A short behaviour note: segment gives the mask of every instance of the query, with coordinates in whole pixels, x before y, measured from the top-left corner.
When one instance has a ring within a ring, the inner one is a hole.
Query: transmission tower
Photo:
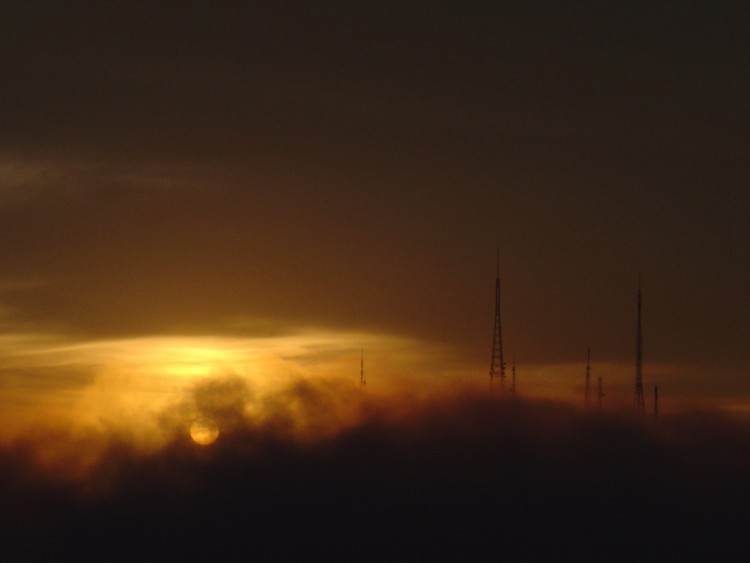
[[[364,369],[364,355],[363,350],[361,350],[361,354],[360,375],[360,385],[362,388],[366,387],[366,381]]]
[[[636,414],[645,414],[645,405],[643,385],[643,376],[642,372],[643,354],[641,317],[642,305],[641,282],[639,273],[638,282],[637,309],[637,323],[636,346],[636,363],[635,386],[635,410]]]
[[[589,407],[590,389],[590,348],[587,348],[587,360],[586,369],[585,388],[584,399],[586,409]]]
[[[493,339],[491,363],[489,373],[489,382],[491,391],[494,387],[497,379],[499,379],[500,391],[504,392],[505,368],[505,364],[503,356],[501,322],[500,312],[501,302],[500,278],[499,267],[499,250],[497,256],[497,271],[495,287],[495,311]]]

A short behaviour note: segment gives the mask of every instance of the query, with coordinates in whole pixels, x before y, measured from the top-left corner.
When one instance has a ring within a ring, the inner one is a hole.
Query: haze
[[[746,517],[750,312],[749,293],[750,14],[745,3],[630,2],[620,5],[495,3],[207,2],[38,2],[4,2],[0,12],[0,467],[2,557],[10,560],[232,558],[322,560],[508,559],[512,560],[673,559],[735,560],[742,547]],[[488,394],[496,262],[499,251],[504,359],[517,367],[516,397]],[[638,275],[643,289],[644,382],[648,417],[632,417]],[[593,379],[605,382],[603,408],[582,410],[586,352],[590,347]],[[651,390],[659,383],[661,417],[654,421]],[[359,386],[362,357],[368,386]]]

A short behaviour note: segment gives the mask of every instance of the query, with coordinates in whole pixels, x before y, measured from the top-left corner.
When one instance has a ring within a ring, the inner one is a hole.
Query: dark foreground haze
[[[643,419],[597,412],[584,412],[563,404],[462,393],[449,398],[385,400],[352,393],[344,397],[324,387],[299,382],[286,390],[277,412],[254,422],[244,414],[244,384],[228,380],[197,389],[195,400],[227,429],[211,447],[199,447],[178,431],[165,447],[144,454],[124,438],[110,437],[99,460],[78,476],[44,464],[33,437],[20,439],[0,452],[0,539],[3,560],[104,560],[141,561],[242,559],[252,561],[468,560],[535,561],[734,560],[747,550],[745,529],[750,498],[750,427],[743,422],[707,413]],[[320,431],[343,402],[358,402],[356,421],[342,424],[336,432]],[[165,413],[165,425],[178,415]],[[77,439],[83,456],[85,440]]]

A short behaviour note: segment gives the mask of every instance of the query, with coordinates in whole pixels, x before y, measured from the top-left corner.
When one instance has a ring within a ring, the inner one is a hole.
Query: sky
[[[519,392],[581,402],[586,350],[591,347],[592,375],[603,378],[610,405],[633,402],[637,276],[643,281],[644,385],[660,384],[664,409],[703,404],[743,410],[750,402],[747,374],[750,335],[748,189],[748,12],[743,3],[634,2],[605,8],[591,3],[385,2],[105,3],[5,2],[0,19],[1,118],[0,125],[0,389],[14,418],[109,401],[84,399],[101,388],[134,390],[163,372],[163,382],[151,385],[152,406],[169,400],[169,391],[204,375],[238,374],[266,381],[282,374],[359,378],[360,350],[366,349],[369,388],[393,388],[403,382],[486,385],[491,350],[496,252],[502,280],[502,324],[506,363],[516,362]]]
[[[153,560],[225,558],[259,560],[598,560],[736,560],[746,553],[749,419],[750,262],[749,258],[750,9],[742,2],[343,2],[31,2],[0,4],[0,493],[0,540],[4,560]],[[502,279],[502,331],[506,369],[516,368],[516,395],[488,392],[497,268]],[[647,416],[633,416],[638,282],[642,290],[643,373]],[[587,348],[593,381],[604,381],[603,409],[583,408]],[[659,416],[654,418],[653,385],[659,388]]]

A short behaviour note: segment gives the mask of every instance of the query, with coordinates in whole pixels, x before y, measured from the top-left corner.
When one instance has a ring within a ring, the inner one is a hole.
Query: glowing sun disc
[[[190,435],[193,441],[200,445],[210,445],[218,438],[219,432],[218,426],[212,421],[208,419],[200,419],[193,422],[190,427]]]

